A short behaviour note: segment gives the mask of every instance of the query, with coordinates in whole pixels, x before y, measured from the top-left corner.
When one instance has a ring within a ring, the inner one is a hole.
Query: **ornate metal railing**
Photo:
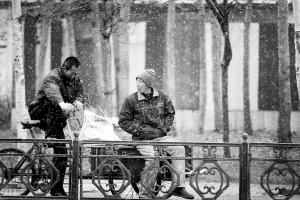
[[[250,173],[250,177],[255,181],[259,182],[262,189],[267,193],[270,198],[275,200],[284,199],[286,200],[291,198],[296,195],[300,195],[300,144],[280,144],[258,143],[249,143],[249,163],[247,165],[249,168]],[[263,154],[262,152],[268,152],[268,155]],[[259,165],[260,172],[257,166]]]
[[[51,189],[59,180],[59,170],[56,168],[55,163],[58,157],[64,157],[66,161],[70,171],[72,171],[73,162],[71,154],[73,152],[71,148],[73,146],[70,140],[55,140],[33,139],[0,139],[0,146],[8,146],[8,148],[0,149],[0,199],[20,199],[24,198],[29,199],[39,199],[48,195]],[[67,154],[53,154],[52,148],[47,148],[54,144],[57,145],[61,145],[69,150]],[[55,199],[65,199],[70,197],[58,197]],[[70,180],[68,184],[72,184]]]
[[[28,148],[24,151],[16,150],[0,150],[0,199],[7,199],[62,199],[139,199],[139,190],[143,189],[153,198],[166,199],[179,184],[180,177],[184,176],[186,189],[194,195],[196,199],[218,199],[224,196],[232,195],[234,190],[241,200],[251,199],[254,194],[252,183],[259,183],[261,191],[267,194],[266,199],[290,199],[294,197],[298,197],[300,184],[300,144],[280,144],[258,143],[248,143],[246,134],[242,143],[193,143],[179,142],[173,143],[125,141],[79,141],[77,136],[74,141],[64,140],[16,140],[0,139],[0,144],[7,143],[13,144],[17,147],[27,144]],[[67,157],[69,169],[65,180],[68,196],[64,197],[51,197],[49,192],[58,180],[58,170],[52,162],[52,157]],[[67,145],[68,154],[59,155],[51,153],[47,147],[48,143],[63,143]],[[143,156],[135,149],[140,145],[151,145],[155,153],[153,156]],[[171,147],[177,147],[186,153],[179,156],[170,156],[166,150]],[[185,174],[179,174],[174,163],[181,163],[185,165]],[[152,160],[150,165],[145,166],[145,159]],[[230,157],[224,157],[225,150],[230,152]],[[240,191],[235,191],[238,185]],[[21,194],[27,191],[27,196]]]
[[[240,144],[208,143],[189,143],[179,142],[173,143],[151,142],[119,142],[83,141],[81,144],[82,152],[80,160],[81,164],[81,172],[86,168],[86,163],[91,163],[91,167],[90,177],[93,190],[99,191],[93,194],[93,198],[138,198],[138,190],[143,187],[151,197],[167,198],[179,184],[180,175],[186,176],[186,187],[199,198],[204,199],[216,199],[224,193],[229,186],[231,181],[231,177],[236,176],[239,172],[239,148]],[[152,145],[155,152],[155,156],[141,156],[135,148],[139,145]],[[167,149],[171,146],[185,147],[186,152],[185,156],[177,157],[170,157],[167,153]],[[176,160],[181,160],[185,162],[186,174],[178,174],[172,164]],[[153,186],[145,183],[140,179],[148,174],[155,178]],[[229,148],[233,155],[229,158],[223,158],[223,148]],[[153,160],[152,165],[145,167],[144,159],[149,159]],[[88,180],[81,176],[81,186],[88,184]],[[90,199],[91,197],[87,194],[81,193],[81,199]],[[142,171],[143,167],[146,170]]]

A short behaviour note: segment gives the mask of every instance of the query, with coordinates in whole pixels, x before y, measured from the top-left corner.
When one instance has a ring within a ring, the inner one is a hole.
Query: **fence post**
[[[247,133],[244,133],[242,137],[243,137],[243,141],[240,145],[240,174],[239,193],[239,200],[250,200],[250,171],[249,152],[249,147],[248,140],[247,142],[248,137]]]
[[[73,152],[72,157],[73,158],[72,163],[72,170],[70,174],[71,174],[71,189],[70,191],[71,193],[70,198],[71,196],[71,200],[78,200],[79,193],[78,186],[78,182],[79,176],[78,172],[79,158],[79,139],[78,141],[79,132],[75,131],[77,132],[74,132],[75,139],[73,140],[72,147]]]

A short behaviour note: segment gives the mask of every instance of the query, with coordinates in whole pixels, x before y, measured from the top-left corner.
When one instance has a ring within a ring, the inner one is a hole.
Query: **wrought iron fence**
[[[195,195],[195,199],[219,199],[229,194],[239,186],[238,199],[243,200],[254,199],[255,192],[252,183],[260,183],[260,189],[266,193],[265,199],[289,199],[298,198],[300,181],[299,175],[300,171],[300,144],[280,144],[258,143],[248,143],[246,135],[242,144],[236,143],[189,143],[181,142],[173,143],[125,141],[116,142],[112,141],[78,141],[77,133],[74,140],[40,140],[0,139],[0,145],[6,143],[19,148],[8,148],[0,150],[0,194],[1,199],[96,199],[137,199],[139,191],[143,187],[154,198],[166,199],[178,185],[181,176],[185,176],[186,189]],[[59,176],[58,170],[53,163],[54,157],[66,157],[68,161],[68,168],[65,180],[65,188],[68,188],[68,196],[62,197],[51,197],[49,191],[58,182]],[[65,144],[68,150],[68,154],[54,154],[46,147],[54,143]],[[155,156],[143,156],[135,149],[139,145],[151,145],[156,152]],[[184,147],[185,155],[178,157],[170,156],[167,151],[170,146]],[[179,174],[173,165],[177,161],[185,162],[185,174]],[[143,183],[143,176],[150,173],[154,180],[153,185]],[[145,167],[145,159],[153,160],[152,165]],[[224,149],[230,150],[230,157],[224,157]]]
[[[33,139],[0,139],[0,145],[3,146],[5,145],[10,147],[6,148],[0,149],[0,191],[1,199],[20,199],[24,198],[39,199],[47,195],[53,187],[59,180],[60,174],[57,168],[59,160],[56,158],[61,158],[64,160],[70,171],[74,171],[73,164],[77,159],[72,159],[73,145],[70,140],[55,140]],[[52,148],[49,148],[54,145],[65,150],[64,151],[69,153],[61,154],[54,154]],[[73,182],[68,181],[68,185]],[[68,194],[72,194],[70,190]],[[66,176],[69,177],[69,172]],[[66,180],[70,180],[67,177]],[[70,185],[69,188],[73,188]],[[62,199],[61,197],[56,199]]]
[[[247,182],[258,182],[261,187],[270,198],[275,200],[280,199],[300,199],[300,189],[299,191],[300,183],[300,144],[281,144],[257,143],[255,144],[251,143],[248,145],[249,151],[248,162],[246,166],[248,167],[247,171],[249,171],[249,176],[251,179]]]

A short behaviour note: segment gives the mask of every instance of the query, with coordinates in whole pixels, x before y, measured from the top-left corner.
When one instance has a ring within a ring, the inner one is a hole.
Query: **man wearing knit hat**
[[[168,95],[154,88],[156,76],[154,69],[146,69],[141,74],[136,77],[137,91],[126,98],[120,112],[119,119],[119,126],[125,131],[132,135],[133,140],[143,141],[166,142],[178,142],[175,138],[167,135],[173,123],[175,111],[171,101]],[[143,177],[141,177],[142,185],[139,189],[139,198],[151,198],[155,195],[148,193],[155,183],[154,173],[150,171],[155,170],[157,165],[152,159],[145,159],[145,169],[149,168],[151,170],[142,172]],[[189,199],[195,198],[185,190],[185,160],[172,160],[172,165],[177,173],[173,176],[179,175],[179,184],[175,190],[168,196],[173,195]],[[167,149],[168,153],[174,157],[185,157],[185,151],[183,146],[168,146]],[[142,155],[152,157],[155,155],[155,151],[151,145],[137,145],[136,148]]]

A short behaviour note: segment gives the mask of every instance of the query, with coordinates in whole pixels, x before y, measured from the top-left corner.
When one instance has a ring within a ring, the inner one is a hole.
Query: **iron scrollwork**
[[[229,186],[229,176],[219,165],[217,161],[204,161],[195,169],[194,169],[191,175],[190,180],[190,184],[193,189],[197,192],[202,199],[217,199]],[[207,185],[207,183],[206,182],[203,186],[200,181],[206,176],[215,176],[219,179],[218,184],[220,185]],[[213,151],[208,151],[211,152]],[[210,155],[212,154],[207,154]]]
[[[275,200],[279,200],[283,199],[286,200],[291,198],[299,189],[300,177],[296,171],[287,163],[281,162],[275,162],[262,174],[261,178],[260,183],[261,186],[271,198]],[[276,180],[274,179],[280,179],[280,181],[278,185],[272,185],[272,180]],[[279,153],[280,157],[282,157],[283,153]],[[281,185],[280,186],[280,182],[285,183]],[[285,184],[288,183],[290,184]]]
[[[105,197],[118,196],[130,185],[131,181],[131,174],[130,172],[123,164],[119,159],[107,158],[100,163],[100,164],[92,173],[92,182]],[[116,179],[121,180],[121,183],[116,184]],[[109,194],[110,191],[112,195]]]
[[[21,170],[21,180],[28,190],[35,196],[41,196],[39,195],[45,196],[50,190],[59,180],[59,170],[50,162],[44,157],[38,156],[36,156],[32,161]],[[42,193],[38,193],[40,190]]]
[[[290,150],[289,148],[281,148],[275,147],[274,146],[273,151],[275,155],[275,158],[280,159],[287,159],[287,156]]]
[[[202,150],[204,154],[204,158],[216,159],[214,158],[216,158],[217,148],[218,147],[210,146],[203,146]]]

